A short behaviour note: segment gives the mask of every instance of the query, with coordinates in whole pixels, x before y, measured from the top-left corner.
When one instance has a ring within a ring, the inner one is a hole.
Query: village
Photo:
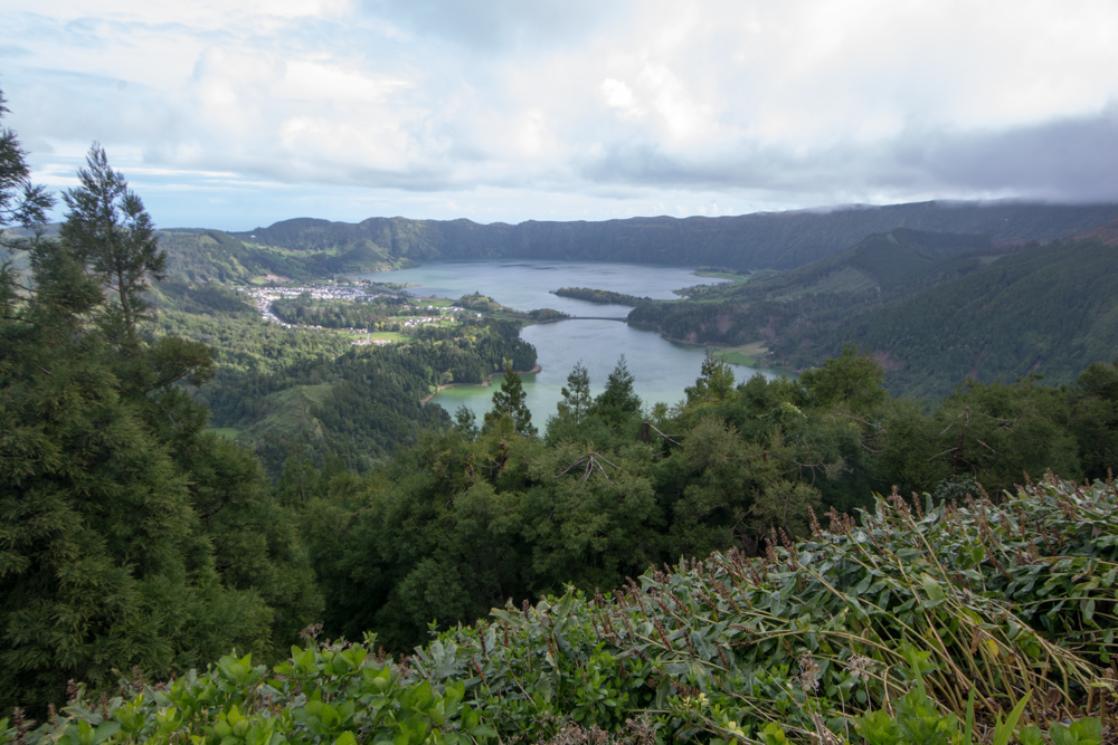
[[[347,303],[368,302],[378,298],[399,296],[398,288],[385,286],[370,282],[342,283],[328,283],[301,285],[275,285],[247,287],[240,289],[265,321],[287,328],[316,329],[324,331],[345,331],[353,335],[353,345],[358,346],[372,345],[379,346],[399,341],[399,334],[425,326],[435,325],[470,314],[479,318],[483,315],[454,305],[446,305],[428,298],[414,298],[418,303],[401,304],[394,319],[399,331],[392,335],[374,333],[362,328],[350,328],[340,329],[311,324],[293,324],[282,319],[273,311],[275,301],[305,297],[318,301]]]

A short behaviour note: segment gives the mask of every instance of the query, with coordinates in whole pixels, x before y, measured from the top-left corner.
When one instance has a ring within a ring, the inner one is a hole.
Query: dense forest
[[[288,455],[295,451],[319,465],[332,458],[353,469],[364,470],[398,446],[414,441],[425,428],[448,424],[450,420],[439,406],[425,406],[423,401],[436,386],[449,383],[480,383],[502,370],[506,360],[518,370],[530,370],[536,362],[536,350],[518,337],[519,325],[511,321],[492,320],[467,323],[452,336],[436,329],[417,334],[411,343],[380,348],[352,347],[335,357],[314,356],[262,373],[224,370],[212,384],[199,391],[199,398],[210,406],[215,427],[232,428],[257,451],[271,470],[276,473]]]
[[[534,423],[518,373],[535,363],[535,351],[519,338],[520,322],[481,295],[461,299],[483,316],[416,330],[405,343],[358,348],[328,328],[317,334],[262,322],[239,293],[168,274],[174,261],[138,197],[96,143],[63,202],[66,217],[57,233],[41,230],[51,196],[32,184],[17,136],[0,136],[0,229],[16,262],[0,271],[0,707],[0,742],[594,742],[613,736],[631,741],[834,742],[839,735],[871,744],[982,741],[1095,745],[1113,727],[1117,503],[1109,469],[1118,459],[1118,364],[1097,360],[1057,387],[1027,376],[1013,382],[969,382],[931,403],[892,395],[880,360],[847,346],[795,378],[735,380],[729,367],[710,356],[678,405],[640,400],[623,358],[603,382],[575,363],[554,414]],[[695,293],[678,307],[721,306],[716,293],[794,293],[807,282],[838,288],[834,302],[910,303],[926,288],[962,287],[993,303],[992,267],[1033,299],[1044,297],[1036,282],[1069,244],[1010,251],[985,239],[901,232],[874,239],[819,265]],[[421,401],[440,383],[479,380],[504,370],[491,410],[480,423],[464,408],[452,418]],[[903,245],[899,269],[866,256],[886,245]],[[1085,285],[1080,297],[1059,296],[1093,309],[1099,291]],[[1069,221],[1086,220],[1095,208],[1054,208]],[[259,270],[229,253],[230,277]]]
[[[629,322],[686,341],[738,345],[760,343],[768,350],[767,362],[796,369],[814,366],[851,344],[876,357],[887,370],[886,383],[893,392],[941,400],[966,378],[986,382],[1009,382],[1036,373],[1055,383],[1070,383],[1091,362],[1112,359],[1118,346],[1118,296],[1110,290],[1118,276],[1118,252],[1098,237],[1008,248],[993,245],[988,237],[899,230],[869,237],[843,252],[794,270],[762,276],[743,283],[693,288],[686,300],[642,302],[629,316]]]

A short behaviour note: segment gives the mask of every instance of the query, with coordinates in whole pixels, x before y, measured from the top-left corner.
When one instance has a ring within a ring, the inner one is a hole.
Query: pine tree
[[[16,133],[8,128],[0,128],[0,248],[13,249],[27,248],[28,244],[26,238],[13,238],[5,236],[5,229],[12,226],[18,226],[30,231],[39,231],[45,220],[46,211],[53,201],[43,187],[33,185],[30,180],[30,171]],[[16,273],[10,261],[2,261],[0,265],[0,318],[11,317],[20,294]],[[0,121],[8,111],[2,91],[0,91]]]
[[[43,187],[32,184],[24,152],[14,131],[0,127],[0,229],[15,225],[31,230],[44,223],[46,211],[53,201]],[[0,121],[8,111],[2,91],[0,91]]]
[[[478,433],[475,413],[465,405],[461,405],[456,410],[454,416],[454,429],[472,439]]]
[[[494,393],[492,401],[493,407],[484,417],[484,429],[490,430],[506,417],[512,422],[515,431],[524,435],[536,435],[536,429],[531,422],[531,413],[526,404],[526,398],[520,377],[513,369],[511,362],[506,362],[504,375],[500,389]]]
[[[575,364],[567,378],[567,385],[561,389],[562,400],[558,404],[558,409],[561,416],[570,416],[576,424],[581,422],[588,413],[591,406],[590,385],[588,371],[580,361]]]
[[[207,415],[175,383],[205,377],[210,357],[199,344],[166,338],[150,345],[135,333],[148,276],[162,268],[151,224],[140,203],[95,147],[82,187],[68,193],[71,214],[62,240],[31,243],[32,287],[12,294],[0,320],[0,710],[29,703],[38,717],[49,703],[61,703],[69,678],[105,690],[134,665],[157,677],[205,664],[234,647],[268,654],[275,642],[285,643],[319,612],[321,600],[292,515],[274,501],[257,460],[235,446],[203,431]],[[27,213],[13,195],[27,175],[14,137],[5,132],[0,148],[5,170],[3,220]],[[112,288],[113,313],[106,314],[105,285]]]
[[[139,196],[129,189],[124,177],[110,167],[104,149],[95,142],[90,148],[85,167],[78,172],[80,187],[67,190],[63,197],[69,211],[61,232],[62,240],[81,259],[87,262],[114,299],[105,318],[111,335],[118,342],[134,346],[136,341],[136,328],[148,305],[143,296],[150,277],[161,278],[167,258],[158,247],[154,226]]]
[[[592,412],[600,417],[613,427],[620,427],[640,413],[641,401],[634,391],[634,379],[628,368],[623,354],[607,379],[604,390],[594,401]]]
[[[688,405],[704,401],[723,401],[732,393],[734,384],[734,374],[728,365],[718,360],[708,353],[702,365],[700,375],[694,386],[690,386],[685,389]]]

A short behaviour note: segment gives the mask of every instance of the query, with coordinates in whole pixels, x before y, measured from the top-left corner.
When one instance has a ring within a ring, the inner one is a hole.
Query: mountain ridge
[[[1118,204],[1058,205],[1035,202],[954,202],[932,201],[891,205],[846,207],[829,210],[801,210],[716,217],[639,217],[598,221],[527,221],[519,223],[479,223],[463,218],[452,220],[416,220],[398,217],[370,217],[356,223],[297,217],[247,231],[227,233],[234,238],[294,250],[365,250],[392,260],[535,258],[626,261],[666,264],[718,265],[736,269],[788,269],[800,266],[846,248],[869,235],[903,227],[934,232],[985,234],[996,244],[1040,242],[1086,233],[1118,220]]]
[[[1118,342],[1118,304],[1109,288],[1118,277],[1118,251],[1099,239],[1074,239],[1014,246],[997,245],[984,236],[936,234],[902,229],[870,236],[850,248],[797,269],[761,277],[743,284],[695,288],[685,301],[642,303],[629,314],[629,323],[687,342],[726,345],[765,345],[770,363],[796,369],[811,367],[849,344],[875,357],[887,368],[886,384],[895,392],[935,398],[947,395],[966,378],[988,382],[1007,381],[1038,372],[1054,383],[1068,383],[1092,362],[1109,361]]]

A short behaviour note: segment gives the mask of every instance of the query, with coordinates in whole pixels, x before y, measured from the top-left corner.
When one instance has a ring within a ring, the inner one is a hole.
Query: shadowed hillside
[[[949,235],[900,230],[868,238],[850,249],[800,268],[743,284],[699,289],[686,301],[644,303],[630,314],[630,323],[695,343],[764,344],[771,362],[798,368],[814,365],[850,344],[876,356],[888,370],[887,383],[893,391],[942,398],[967,377],[983,381],[1007,381],[1038,372],[1053,382],[1068,382],[1092,362],[1110,360],[1118,346],[1118,299],[1112,289],[1118,277],[1118,251],[1095,240],[1001,248],[981,236]]]
[[[552,222],[530,221],[514,225],[499,223],[484,225],[467,220],[440,221],[397,218],[371,218],[356,224],[304,218],[290,220],[232,235],[241,241],[304,251],[330,251],[353,260],[409,259],[414,261],[511,257],[648,262],[653,263],[724,266],[737,269],[792,268],[806,264],[850,246],[869,235],[899,228],[986,235],[999,244],[1049,240],[1081,233],[1118,218],[1118,205],[1064,206],[1012,202],[991,204],[927,202],[877,207],[854,207],[831,210],[758,213],[732,217],[642,218],[596,222]]]

